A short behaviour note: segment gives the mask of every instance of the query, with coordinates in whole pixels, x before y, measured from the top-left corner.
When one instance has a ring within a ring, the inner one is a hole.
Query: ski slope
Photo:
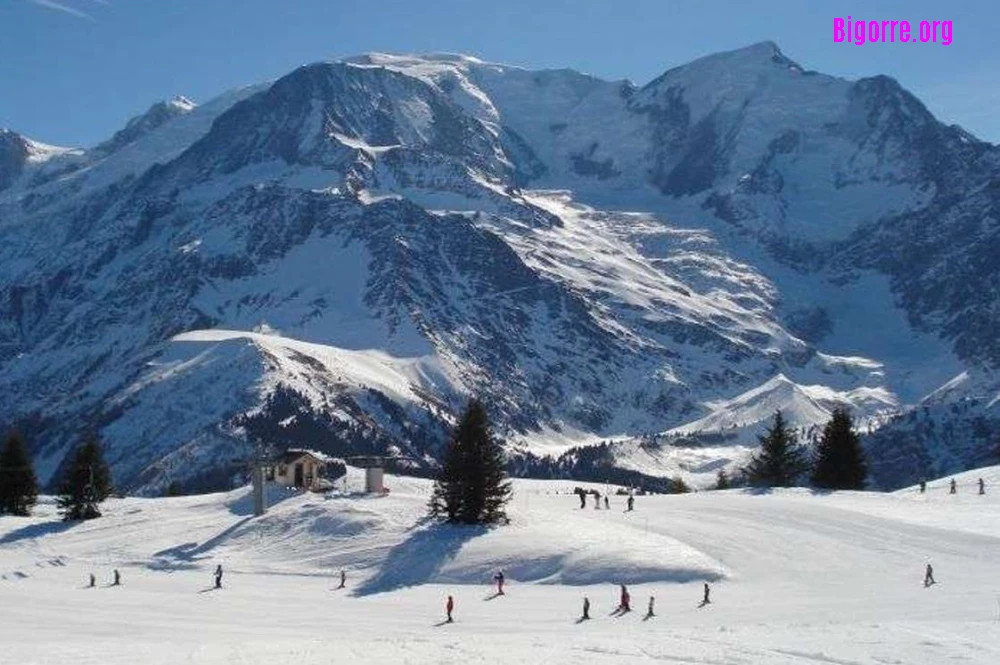
[[[948,495],[947,478],[930,483],[926,495],[911,488],[893,494],[730,491],[636,498],[635,512],[625,513],[623,497],[611,496],[611,510],[580,509],[570,481],[516,480],[510,526],[489,530],[439,526],[422,519],[431,484],[419,479],[389,477],[390,495],[376,498],[362,495],[363,476],[352,468],[339,490],[327,496],[270,490],[271,510],[260,519],[250,515],[248,491],[179,498],[109,500],[102,519],[69,527],[57,522],[51,500],[43,501],[33,518],[0,517],[0,662],[18,665],[60,663],[623,663],[642,662],[735,664],[1000,662],[1000,466],[957,475],[959,494]],[[629,583],[635,611],[618,619],[609,616],[617,601],[617,583]],[[494,598],[489,579],[499,566],[508,575],[507,595]],[[456,599],[455,624],[442,624],[444,600],[450,594]],[[933,563],[938,584],[925,590],[921,583],[925,563]],[[211,573],[218,562],[226,569],[223,590],[212,590]],[[584,594],[592,600],[591,622],[577,622]],[[712,604],[698,608],[705,579],[712,583]],[[648,596],[656,596],[656,617],[643,621]],[[106,587],[116,566],[122,573],[122,587]],[[348,571],[348,589],[336,590],[340,569]],[[987,481],[987,496],[974,494],[980,475]],[[98,575],[98,589],[84,588],[91,571]]]

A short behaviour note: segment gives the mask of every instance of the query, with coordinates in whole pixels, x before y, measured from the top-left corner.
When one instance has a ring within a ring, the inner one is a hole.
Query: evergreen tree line
[[[717,478],[717,488],[724,489],[742,483],[760,487],[789,487],[797,485],[807,476],[812,486],[823,489],[860,490],[865,488],[868,472],[865,455],[848,409],[841,407],[834,409],[830,420],[826,423],[811,455],[799,441],[794,429],[788,426],[781,411],[776,412],[772,423],[764,435],[759,437],[760,449],[742,470],[742,479],[730,479],[722,469]]]
[[[602,442],[597,444],[570,448],[557,457],[536,455],[524,450],[508,457],[506,468],[509,475],[528,478],[584,481],[624,487],[639,488],[649,493],[660,494],[682,493],[692,491],[679,475],[672,478],[651,475],[617,466],[612,443]]]
[[[29,516],[37,500],[38,486],[31,459],[21,436],[15,432],[11,432],[7,437],[0,455],[0,513],[18,516]]]
[[[717,477],[717,489],[743,484],[765,487],[787,487],[795,485],[808,473],[813,486],[826,489],[864,489],[867,477],[867,463],[850,415],[846,408],[836,408],[825,426],[811,458],[780,411],[776,412],[773,423],[760,439],[760,450],[742,470],[742,478],[731,478],[721,469]],[[472,400],[456,425],[435,483],[429,506],[430,515],[455,523],[490,524],[507,521],[504,507],[511,497],[512,489],[505,472],[505,461],[502,447],[492,434],[485,409],[480,402]],[[101,516],[98,505],[113,493],[110,469],[104,460],[100,440],[90,435],[77,447],[64,470],[57,503],[64,520],[92,519]],[[25,442],[16,431],[7,435],[0,456],[0,514],[28,516],[37,501],[38,483]],[[672,491],[682,492],[688,489],[678,478]],[[999,443],[993,453],[1000,463]],[[167,494],[180,493],[179,486]]]
[[[91,519],[102,516],[98,507],[113,491],[110,470],[104,459],[100,442],[97,437],[85,437],[82,444],[77,447],[65,468],[57,500],[61,515],[65,521]],[[33,507],[37,503],[38,485],[31,458],[23,438],[15,431],[7,435],[0,457],[0,515],[29,516]]]

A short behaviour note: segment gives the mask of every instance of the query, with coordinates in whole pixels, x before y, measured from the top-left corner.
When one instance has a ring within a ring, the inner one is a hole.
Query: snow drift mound
[[[0,536],[25,551],[46,550],[79,562],[104,563],[112,551],[116,560],[157,570],[180,570],[213,566],[223,560],[228,570],[241,573],[333,575],[348,569],[360,596],[428,583],[486,584],[497,569],[502,567],[511,581],[579,585],[605,583],[679,582],[727,577],[728,571],[722,564],[695,548],[648,527],[648,517],[622,512],[623,500],[615,496],[612,510],[579,509],[570,483],[547,481],[514,481],[515,497],[508,508],[511,524],[497,528],[445,525],[425,519],[431,481],[387,475],[388,497],[362,495],[363,472],[350,467],[345,481],[330,495],[302,494],[276,488],[269,489],[270,507],[266,515],[254,518],[248,509],[249,487],[228,493],[181,498],[108,500],[103,518],[62,529],[52,503],[44,502],[25,528]]]

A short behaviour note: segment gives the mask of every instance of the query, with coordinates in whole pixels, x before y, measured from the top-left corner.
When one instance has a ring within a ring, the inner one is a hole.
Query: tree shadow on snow
[[[435,522],[427,526],[417,526],[406,540],[392,548],[377,573],[362,584],[355,592],[354,596],[364,596],[422,584],[431,581],[447,563],[455,557],[465,543],[488,532],[484,526],[443,524]]]
[[[266,499],[266,505],[269,509],[290,498],[302,496],[303,491],[281,487],[268,483]],[[227,503],[227,507],[232,514],[238,516],[254,516],[254,503],[252,490],[247,492]]]
[[[56,534],[67,530],[80,523],[76,521],[59,521],[57,522],[50,522],[30,524],[11,531],[0,538],[0,545],[10,544],[21,540],[30,539]]]
[[[214,536],[201,543],[190,542],[156,552],[153,556],[154,560],[146,567],[159,570],[177,568],[191,568],[193,563],[210,557],[207,553],[220,544],[241,527],[254,517],[248,516],[236,522]]]

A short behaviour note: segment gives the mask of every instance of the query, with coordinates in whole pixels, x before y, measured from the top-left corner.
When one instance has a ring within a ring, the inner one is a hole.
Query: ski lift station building
[[[359,456],[350,458],[346,461],[353,466],[365,469],[365,489],[366,493],[382,494],[385,492],[384,481],[384,473],[386,458],[379,456]]]
[[[327,465],[337,460],[319,452],[302,449],[287,449],[275,462],[269,469],[267,473],[267,479],[288,487],[314,491],[320,488],[320,481],[325,475]]]

